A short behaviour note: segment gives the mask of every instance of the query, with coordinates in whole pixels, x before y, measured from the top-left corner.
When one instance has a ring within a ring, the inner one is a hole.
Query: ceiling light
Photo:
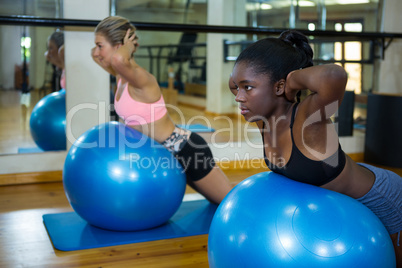
[[[246,10],[248,11],[252,11],[257,10],[257,4],[255,3],[246,3]]]
[[[270,4],[262,3],[260,6],[261,9],[263,10],[267,10],[272,9],[272,6]]]
[[[338,0],[337,3],[338,4],[342,5],[353,4],[363,4],[370,3],[370,0]]]
[[[304,0],[300,0],[302,1],[298,1],[298,5],[301,7],[304,7],[315,6],[315,4],[313,2]]]

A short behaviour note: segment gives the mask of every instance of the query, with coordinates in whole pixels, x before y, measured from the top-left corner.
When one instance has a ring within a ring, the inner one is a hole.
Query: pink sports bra
[[[162,118],[167,112],[163,96],[156,102],[152,103],[145,103],[134,100],[129,94],[128,89],[128,84],[127,82],[120,97],[118,101],[116,93],[114,106],[117,114],[124,120],[126,125],[139,125],[148,124],[158,120]],[[117,88],[120,88],[121,78],[118,82]]]
[[[65,70],[63,69],[60,79],[60,85],[61,89],[66,89],[66,81]]]

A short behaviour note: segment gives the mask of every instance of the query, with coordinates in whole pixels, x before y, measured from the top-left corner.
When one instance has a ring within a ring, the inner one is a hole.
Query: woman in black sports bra
[[[284,175],[291,179],[329,189],[353,197],[371,209],[381,220],[388,231],[393,242],[397,258],[398,267],[402,266],[402,248],[399,242],[402,225],[402,179],[395,173],[369,165],[355,162],[342,151],[336,130],[330,119],[340,106],[346,87],[347,75],[343,67],[333,64],[313,66],[313,52],[306,37],[297,31],[285,31],[277,38],[266,38],[254,43],[243,51],[237,59],[229,82],[229,86],[245,119],[250,122],[256,122],[261,132],[264,143],[264,157],[268,167],[273,171]],[[300,91],[308,89],[311,93],[300,102]]]

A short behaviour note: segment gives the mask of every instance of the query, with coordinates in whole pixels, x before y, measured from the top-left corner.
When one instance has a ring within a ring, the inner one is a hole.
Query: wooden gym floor
[[[42,220],[43,214],[73,211],[68,202],[64,193],[62,182],[44,183],[18,185],[0,186],[0,267],[8,268],[23,267],[36,267],[40,268],[57,267],[140,267],[152,268],[175,267],[208,267],[207,248],[208,235],[204,235],[116,246],[75,251],[63,252],[53,248]],[[236,183],[260,171],[256,170],[246,170],[242,171],[226,171],[232,182]],[[190,188],[185,193],[194,193]]]

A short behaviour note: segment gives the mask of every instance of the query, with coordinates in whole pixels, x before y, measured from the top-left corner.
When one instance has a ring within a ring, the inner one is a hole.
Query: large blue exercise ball
[[[35,106],[32,111],[30,119],[30,129],[31,135],[34,141],[39,148],[45,151],[66,150],[66,114],[65,91],[63,92],[58,91],[50,94],[42,98]]]
[[[154,140],[131,128],[117,122],[109,122],[92,128],[81,135],[71,147],[66,158],[63,171],[63,181],[66,195],[75,212],[90,224],[100,228],[117,231],[134,231],[152,228],[166,223],[178,209],[182,201],[186,186],[185,175],[180,164],[170,152]]]
[[[329,267],[335,268],[344,267],[396,267],[394,250],[389,234],[377,216],[366,207],[357,201],[347,196],[328,190],[294,181],[273,172],[264,172],[252,176],[238,184],[225,198],[219,206],[211,223],[208,241],[208,255],[210,268],[237,267]]]

